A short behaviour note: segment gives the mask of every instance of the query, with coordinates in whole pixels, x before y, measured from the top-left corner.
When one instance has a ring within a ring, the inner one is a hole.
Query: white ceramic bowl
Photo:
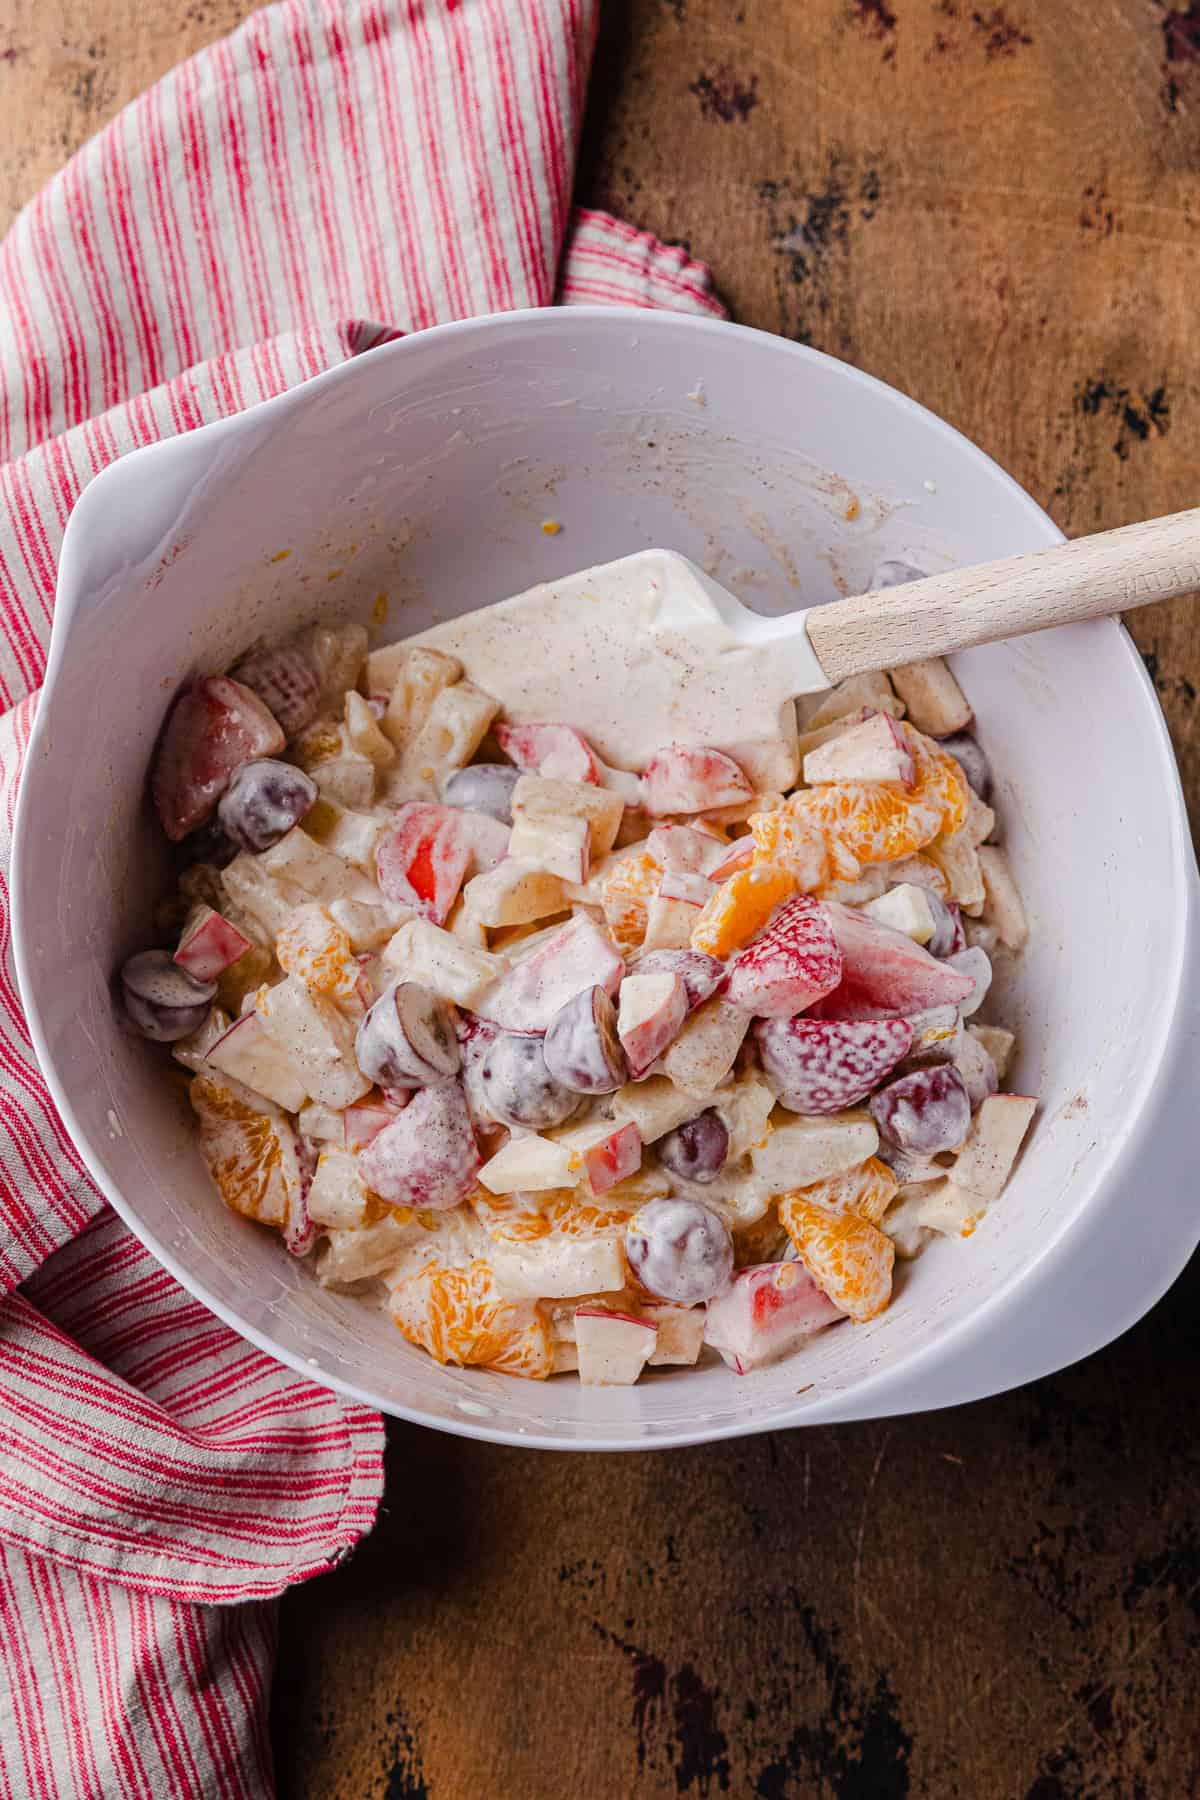
[[[1034,502],[967,440],[897,393],[842,364],[771,336],[678,315],[578,308],[501,316],[442,327],[384,347],[233,419],[133,454],[98,476],[75,507],[64,546],[49,671],[20,795],[14,879],[17,969],[35,1043],[63,1118],[99,1187],[160,1260],[231,1326],[304,1374],[397,1415],[480,1437],[560,1447],[636,1448],[954,1404],[1034,1378],[1098,1347],[1136,1320],[1174,1279],[1200,1236],[1193,1193],[1200,1123],[1191,1083],[1197,1024],[1196,872],[1171,748],[1151,685],[1129,640],[1114,623],[1081,626],[962,656],[957,666],[1000,779],[998,809],[1033,925],[1032,943],[994,1008],[1020,1035],[1013,1087],[1041,1097],[1038,1126],[1010,1189],[969,1241],[938,1241],[899,1278],[896,1301],[873,1323],[830,1330],[800,1355],[745,1379],[720,1367],[658,1373],[632,1390],[587,1390],[571,1378],[538,1384],[440,1367],[401,1340],[384,1315],[323,1291],[266,1235],[221,1207],[165,1075],[162,1051],[131,1040],[114,1016],[109,979],[123,957],[143,942],[165,864],[144,797],[148,757],[171,693],[190,670],[218,670],[250,640],[335,610],[365,616],[384,591],[394,636],[559,573],[659,543],[688,554],[768,611],[864,588],[878,558],[900,555],[931,569],[1049,545],[1060,535]]]

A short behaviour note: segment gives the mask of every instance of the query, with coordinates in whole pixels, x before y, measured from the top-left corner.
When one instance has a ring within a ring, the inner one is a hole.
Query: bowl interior
[[[1009,1191],[969,1241],[939,1241],[899,1276],[897,1300],[878,1321],[829,1331],[798,1357],[747,1379],[713,1368],[659,1372],[631,1391],[586,1390],[570,1379],[538,1385],[436,1366],[362,1303],[324,1292],[266,1236],[218,1204],[158,1054],[119,1029],[109,993],[112,968],[141,942],[165,873],[144,797],[146,763],[169,696],[189,669],[216,669],[253,639],[332,612],[367,618],[385,595],[384,641],[562,572],[660,543],[688,554],[762,610],[782,611],[866,587],[876,560],[897,555],[932,570],[1056,542],[1052,522],[980,452],[904,398],[834,361],[758,333],[661,315],[571,309],[453,325],[383,348],[241,418],[139,453],[105,473],[82,498],[67,535],[50,676],[25,779],[16,881],[23,990],[56,1097],[95,1177],[149,1246],[229,1322],[305,1372],[391,1411],[452,1429],[528,1442],[609,1447],[688,1441],[774,1424],[869,1414],[874,1392],[968,1330],[983,1307],[998,1305],[1090,1202],[1162,1053],[1162,1019],[1143,999],[1178,961],[1178,921],[1160,899],[1181,881],[1174,776],[1150,691],[1116,625],[1083,626],[964,655],[956,665],[999,777],[998,813],[1033,924],[1033,942],[990,1010],[1019,1033],[1015,1086],[1043,1102],[1036,1134]],[[71,822],[63,834],[35,829],[47,817]]]

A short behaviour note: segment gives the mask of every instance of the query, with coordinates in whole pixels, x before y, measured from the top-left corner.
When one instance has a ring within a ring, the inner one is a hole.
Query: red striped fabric
[[[89,143],[23,213],[0,248],[0,1580],[0,1796],[264,1796],[272,1791],[264,1707],[273,1655],[273,1599],[289,1584],[334,1567],[372,1523],[381,1487],[382,1424],[376,1416],[292,1375],[232,1334],[175,1284],[106,1208],[75,1155],[33,1060],[13,977],[7,881],[14,799],[46,659],[58,552],[71,505],[91,476],[125,450],[233,413],[402,332],[485,311],[540,304],[598,302],[722,313],[703,265],[602,213],[570,210],[570,183],[594,28],[594,0],[283,0],[169,75]]]

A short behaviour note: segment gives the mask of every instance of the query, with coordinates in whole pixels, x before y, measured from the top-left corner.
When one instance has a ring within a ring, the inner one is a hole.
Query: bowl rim
[[[385,1397],[287,1349],[216,1296],[145,1223],[105,1172],[58,1076],[42,1026],[37,999],[38,964],[27,951],[24,841],[31,834],[39,750],[49,724],[51,695],[70,625],[86,601],[83,582],[84,542],[93,514],[108,506],[145,458],[209,457],[224,442],[309,405],[313,393],[358,380],[382,357],[401,358],[428,341],[484,340],[498,333],[538,334],[586,329],[680,333],[700,339],[735,334],[761,350],[825,368],[912,417],[1009,493],[1049,547],[1065,536],[1028,492],[973,440],[903,391],[839,358],[769,332],[721,319],[660,309],[592,305],[520,309],[441,324],[382,343],[243,410],[183,434],[140,447],[106,466],[83,489],[68,520],[59,562],[50,648],[37,713],[24,760],[14,821],[11,884],[13,951],[19,990],[38,1065],[70,1139],[99,1191],[152,1256],[231,1330],[304,1378],[384,1414],[463,1437],[530,1448],[615,1451],[677,1448],[851,1416],[873,1417],[872,1397],[894,1380],[898,1369],[916,1387],[923,1371],[1010,1302],[1014,1290],[1070,1255],[1071,1241],[1085,1226],[1090,1206],[1079,1207],[1019,1267],[1001,1278],[975,1311],[899,1362],[886,1359],[851,1385],[797,1411],[785,1402],[709,1427],[666,1429],[647,1435],[631,1422],[623,1437],[590,1434],[586,1428],[571,1436],[491,1425],[481,1418],[452,1419]],[[1147,670],[1129,634],[1114,619],[1099,624],[1117,632],[1138,685],[1145,719],[1167,775],[1173,851],[1182,891],[1170,961],[1170,1006],[1163,1009],[1157,1040],[1125,1113],[1123,1128],[1106,1148],[1104,1164],[1092,1178],[1093,1196],[1118,1178],[1148,1117],[1147,1098],[1180,1027],[1187,947],[1196,905],[1190,832],[1180,778],[1167,727]],[[1157,1292],[1133,1316],[1140,1317],[1159,1296]],[[1014,1385],[1001,1377],[990,1393]]]

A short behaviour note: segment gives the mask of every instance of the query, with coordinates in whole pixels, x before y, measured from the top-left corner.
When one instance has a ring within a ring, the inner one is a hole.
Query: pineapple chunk
[[[414,736],[402,745],[399,762],[387,777],[387,791],[397,802],[420,797],[437,801],[445,777],[470,763],[499,710],[498,702],[466,680],[442,688],[433,699],[426,719]]]
[[[373,1084],[359,1070],[354,1054],[355,1026],[337,1006],[323,996],[311,992],[299,978],[289,975],[281,984],[259,990],[254,1007],[270,1040],[295,1064],[312,1099],[335,1110],[347,1106],[367,1092]]]
[[[946,736],[964,730],[971,722],[972,710],[944,659],[935,657],[892,669],[890,673],[893,685],[905,703],[911,722],[923,733],[936,737]]]
[[[995,928],[1000,942],[1013,951],[1021,950],[1028,938],[1028,924],[1019,892],[1004,852],[997,847],[984,845],[978,851],[984,891],[983,920]]]
[[[624,809],[624,803],[619,793],[610,789],[589,784],[525,774],[520,777],[513,790],[512,809],[514,825],[519,821],[538,822],[582,819],[588,825],[590,852],[595,858],[605,854],[613,847]]]
[[[431,649],[393,645],[377,653],[369,662],[368,679],[374,681],[376,669],[383,677],[384,659],[389,659],[392,680],[381,679],[378,688],[372,685],[371,692],[387,692],[390,697],[383,723],[384,732],[398,749],[403,750],[418,734],[428,718],[435,700],[442,691],[460,680],[463,672],[461,663],[455,658]],[[390,653],[395,653],[394,663],[390,661]]]
[[[372,1197],[358,1172],[357,1158],[344,1148],[326,1148],[321,1151],[308,1195],[307,1203],[309,1216],[316,1224],[336,1229],[356,1229],[366,1225],[372,1205]]]
[[[1022,1142],[1036,1111],[1037,1101],[1031,1097],[1009,1094],[994,1094],[984,1100],[976,1113],[966,1139],[952,1170],[952,1182],[975,1196],[990,1201],[998,1198],[1004,1189]]]
[[[355,751],[364,756],[378,769],[385,769],[394,762],[396,755],[395,747],[381,730],[367,701],[355,690],[351,689],[345,695],[345,725],[347,738]]]
[[[775,1193],[801,1188],[854,1167],[873,1155],[878,1147],[878,1132],[867,1112],[857,1110],[820,1117],[801,1117],[777,1111],[767,1141],[750,1152],[755,1174]]]
[[[562,912],[569,906],[562,880],[557,876],[510,855],[490,869],[472,878],[466,885],[463,896],[465,909],[482,927],[497,928],[530,923]]]

